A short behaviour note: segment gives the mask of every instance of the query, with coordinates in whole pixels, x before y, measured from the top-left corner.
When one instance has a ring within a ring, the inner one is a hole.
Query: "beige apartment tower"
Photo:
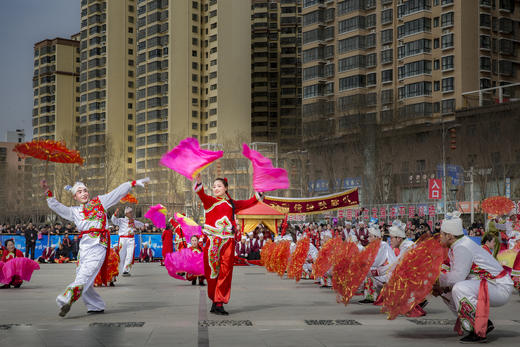
[[[323,0],[303,0],[303,105],[304,135],[306,144],[312,146],[320,136],[346,136],[358,123],[397,126],[437,121],[442,117],[453,117],[454,111],[465,107],[465,93],[518,81],[517,72],[519,62],[516,43],[520,34],[514,30],[520,16],[520,9],[516,1],[466,0],[462,1],[446,0],[347,0],[343,1]]]
[[[252,77],[252,142],[272,142],[277,143],[279,152],[283,153],[296,150],[301,148],[301,36],[302,0],[252,0],[251,6],[252,30],[252,53],[251,57]]]
[[[81,0],[80,69],[80,98],[78,144],[81,154],[85,159],[85,164],[81,171],[80,177],[96,193],[101,193],[113,188],[126,180],[135,178],[135,75],[136,17],[137,0],[104,1],[100,0]]]
[[[68,147],[73,149],[77,148],[76,133],[79,120],[79,77],[80,71],[79,34],[75,34],[70,39],[62,38],[47,39],[34,44],[34,61],[33,88],[34,102],[32,123],[33,127],[33,139],[64,141]],[[70,183],[64,181],[67,175],[64,171],[64,164],[46,163],[42,161],[28,158],[25,164],[32,165],[33,183],[34,192],[38,191],[38,184],[47,172],[46,178],[53,187],[62,186]],[[61,190],[56,193],[60,196]],[[43,203],[45,201],[34,199]]]
[[[136,59],[137,63],[136,90],[136,167],[138,175],[148,175],[152,177],[151,191],[156,187],[154,194],[171,195],[175,192],[175,177],[158,164],[160,157],[185,137],[195,137],[203,146],[214,146],[218,144],[237,147],[243,142],[249,142],[251,137],[251,70],[250,1],[218,0],[169,1],[165,0],[146,0],[138,2],[137,15],[137,46]],[[151,192],[147,198],[152,199]],[[153,199],[161,199],[155,195]],[[170,200],[162,200],[165,204]]]

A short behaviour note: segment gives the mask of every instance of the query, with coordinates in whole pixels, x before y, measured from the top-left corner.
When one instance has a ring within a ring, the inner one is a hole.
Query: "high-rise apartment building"
[[[520,10],[514,1],[468,0],[347,0],[343,1],[323,0],[303,0],[303,114],[305,133],[308,143],[324,134],[342,136],[348,133],[359,120],[377,124],[405,125],[452,114],[457,109],[464,107],[464,93],[513,82],[519,62],[514,42],[520,34],[515,30],[520,16]]]
[[[468,93],[481,89],[514,82],[518,63],[515,42],[519,35],[517,28],[520,10],[514,1],[444,0],[303,0],[302,54],[303,74],[303,135],[305,147],[313,152],[311,180],[326,180],[329,184],[329,191],[343,188],[338,182],[362,177],[361,195],[365,202],[375,200],[376,186],[387,184],[379,181],[382,167],[396,171],[398,166],[405,167],[406,161],[392,165],[385,162],[388,158],[378,157],[386,138],[396,127],[410,133],[421,133],[416,138],[424,138],[427,125],[454,120],[454,111],[467,107]],[[438,159],[433,159],[427,165],[435,166]]]
[[[165,184],[175,186],[165,168],[158,165],[161,155],[187,137],[196,137],[201,144],[217,144],[239,147],[242,142],[249,142],[251,137],[251,68],[250,5],[249,1],[217,0],[168,1],[164,0],[140,0],[137,5],[137,39],[136,64],[137,68],[136,85],[136,167],[138,175],[146,174],[152,177],[151,191],[156,187],[154,199],[160,199],[157,195],[169,191]]]
[[[74,147],[76,125],[77,121],[79,101],[79,74],[80,70],[79,55],[79,38],[77,34],[68,39],[63,38],[47,39],[34,44],[34,63],[33,86],[34,103],[33,114],[33,139],[41,139],[62,140]]]
[[[260,142],[276,142],[281,153],[301,148],[301,20],[302,0],[254,0],[251,2],[252,34],[251,56],[252,78],[252,140]]]
[[[80,176],[97,193],[113,188],[125,180],[135,177],[135,65],[137,0],[104,1],[100,0],[81,0],[80,69],[80,97],[78,142],[81,155],[86,159]]]
[[[34,61],[33,88],[34,102],[32,123],[33,127],[33,139],[64,141],[69,148],[77,149],[77,127],[79,119],[79,77],[80,71],[79,34],[75,34],[69,39],[62,38],[48,39],[39,42],[34,45]],[[25,163],[32,166],[33,182],[33,190],[37,193],[39,181],[45,177],[52,186],[61,186],[71,183],[62,181],[69,175],[64,172],[64,164],[46,163],[42,161],[29,158]],[[43,199],[36,199],[40,204],[44,204]]]

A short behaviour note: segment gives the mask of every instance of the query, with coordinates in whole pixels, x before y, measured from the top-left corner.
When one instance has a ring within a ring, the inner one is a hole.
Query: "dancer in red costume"
[[[203,227],[203,233],[207,235],[208,239],[204,248],[204,270],[208,285],[208,296],[213,303],[210,312],[220,315],[228,315],[228,312],[224,310],[223,304],[227,304],[229,300],[230,296],[234,259],[236,226],[235,221],[235,214],[241,210],[251,206],[261,199],[258,193],[253,197],[248,200],[232,200],[229,196],[227,179],[223,178],[219,178],[215,179],[212,189],[213,197],[205,194],[200,175],[198,175],[196,179],[195,191],[201,200],[205,211],[205,223]]]
[[[168,228],[167,228],[163,231],[162,236],[162,254],[163,258],[161,260],[161,266],[164,266],[164,259],[166,258],[166,254],[174,252],[173,251],[173,231]]]

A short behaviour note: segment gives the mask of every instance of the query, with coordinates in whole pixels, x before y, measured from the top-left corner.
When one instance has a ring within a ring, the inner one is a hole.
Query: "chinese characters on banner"
[[[401,216],[405,216],[406,214],[406,207],[404,206],[400,206],[399,209],[399,215]]]
[[[434,205],[430,205],[428,208],[428,213],[430,217],[434,217],[435,215],[435,207]]]
[[[371,214],[373,218],[377,218],[378,216],[378,209],[376,208],[372,208],[371,213]]]
[[[386,219],[386,207],[381,207],[379,213],[381,219]]]
[[[340,218],[340,219],[344,218],[344,212],[343,210],[339,210],[338,213],[338,218]]]
[[[425,214],[426,206],[422,205],[418,207],[418,215],[421,217],[425,216]]]
[[[410,206],[409,209],[409,215],[408,213],[409,218],[413,218],[415,214],[415,206]]]
[[[369,219],[369,211],[368,209],[364,209],[363,212],[363,218],[365,219]]]
[[[351,209],[347,209],[346,212],[346,219],[350,221],[352,220],[353,214],[353,210]]]
[[[442,197],[442,183],[441,179],[429,179],[428,191],[429,193],[429,199],[441,199]]]
[[[391,207],[390,210],[390,218],[395,219],[397,216],[397,208],[395,207]]]

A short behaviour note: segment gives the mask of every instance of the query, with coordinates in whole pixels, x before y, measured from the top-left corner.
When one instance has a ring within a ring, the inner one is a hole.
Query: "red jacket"
[[[222,198],[218,198],[205,194],[202,184],[194,186],[194,189],[203,204],[205,212],[205,223],[203,227],[204,233],[222,238],[230,238],[234,236],[236,230],[237,230],[233,214],[233,208],[229,200]],[[241,210],[250,207],[260,200],[257,194],[248,200],[233,200],[235,208],[235,214]]]
[[[2,260],[4,263],[16,257],[24,257],[24,254],[19,250],[15,248],[14,253],[9,253],[7,249],[5,248],[3,253]]]
[[[173,234],[171,230],[167,229],[165,229],[162,234],[162,254],[164,258],[168,253],[172,253],[173,251]]]

